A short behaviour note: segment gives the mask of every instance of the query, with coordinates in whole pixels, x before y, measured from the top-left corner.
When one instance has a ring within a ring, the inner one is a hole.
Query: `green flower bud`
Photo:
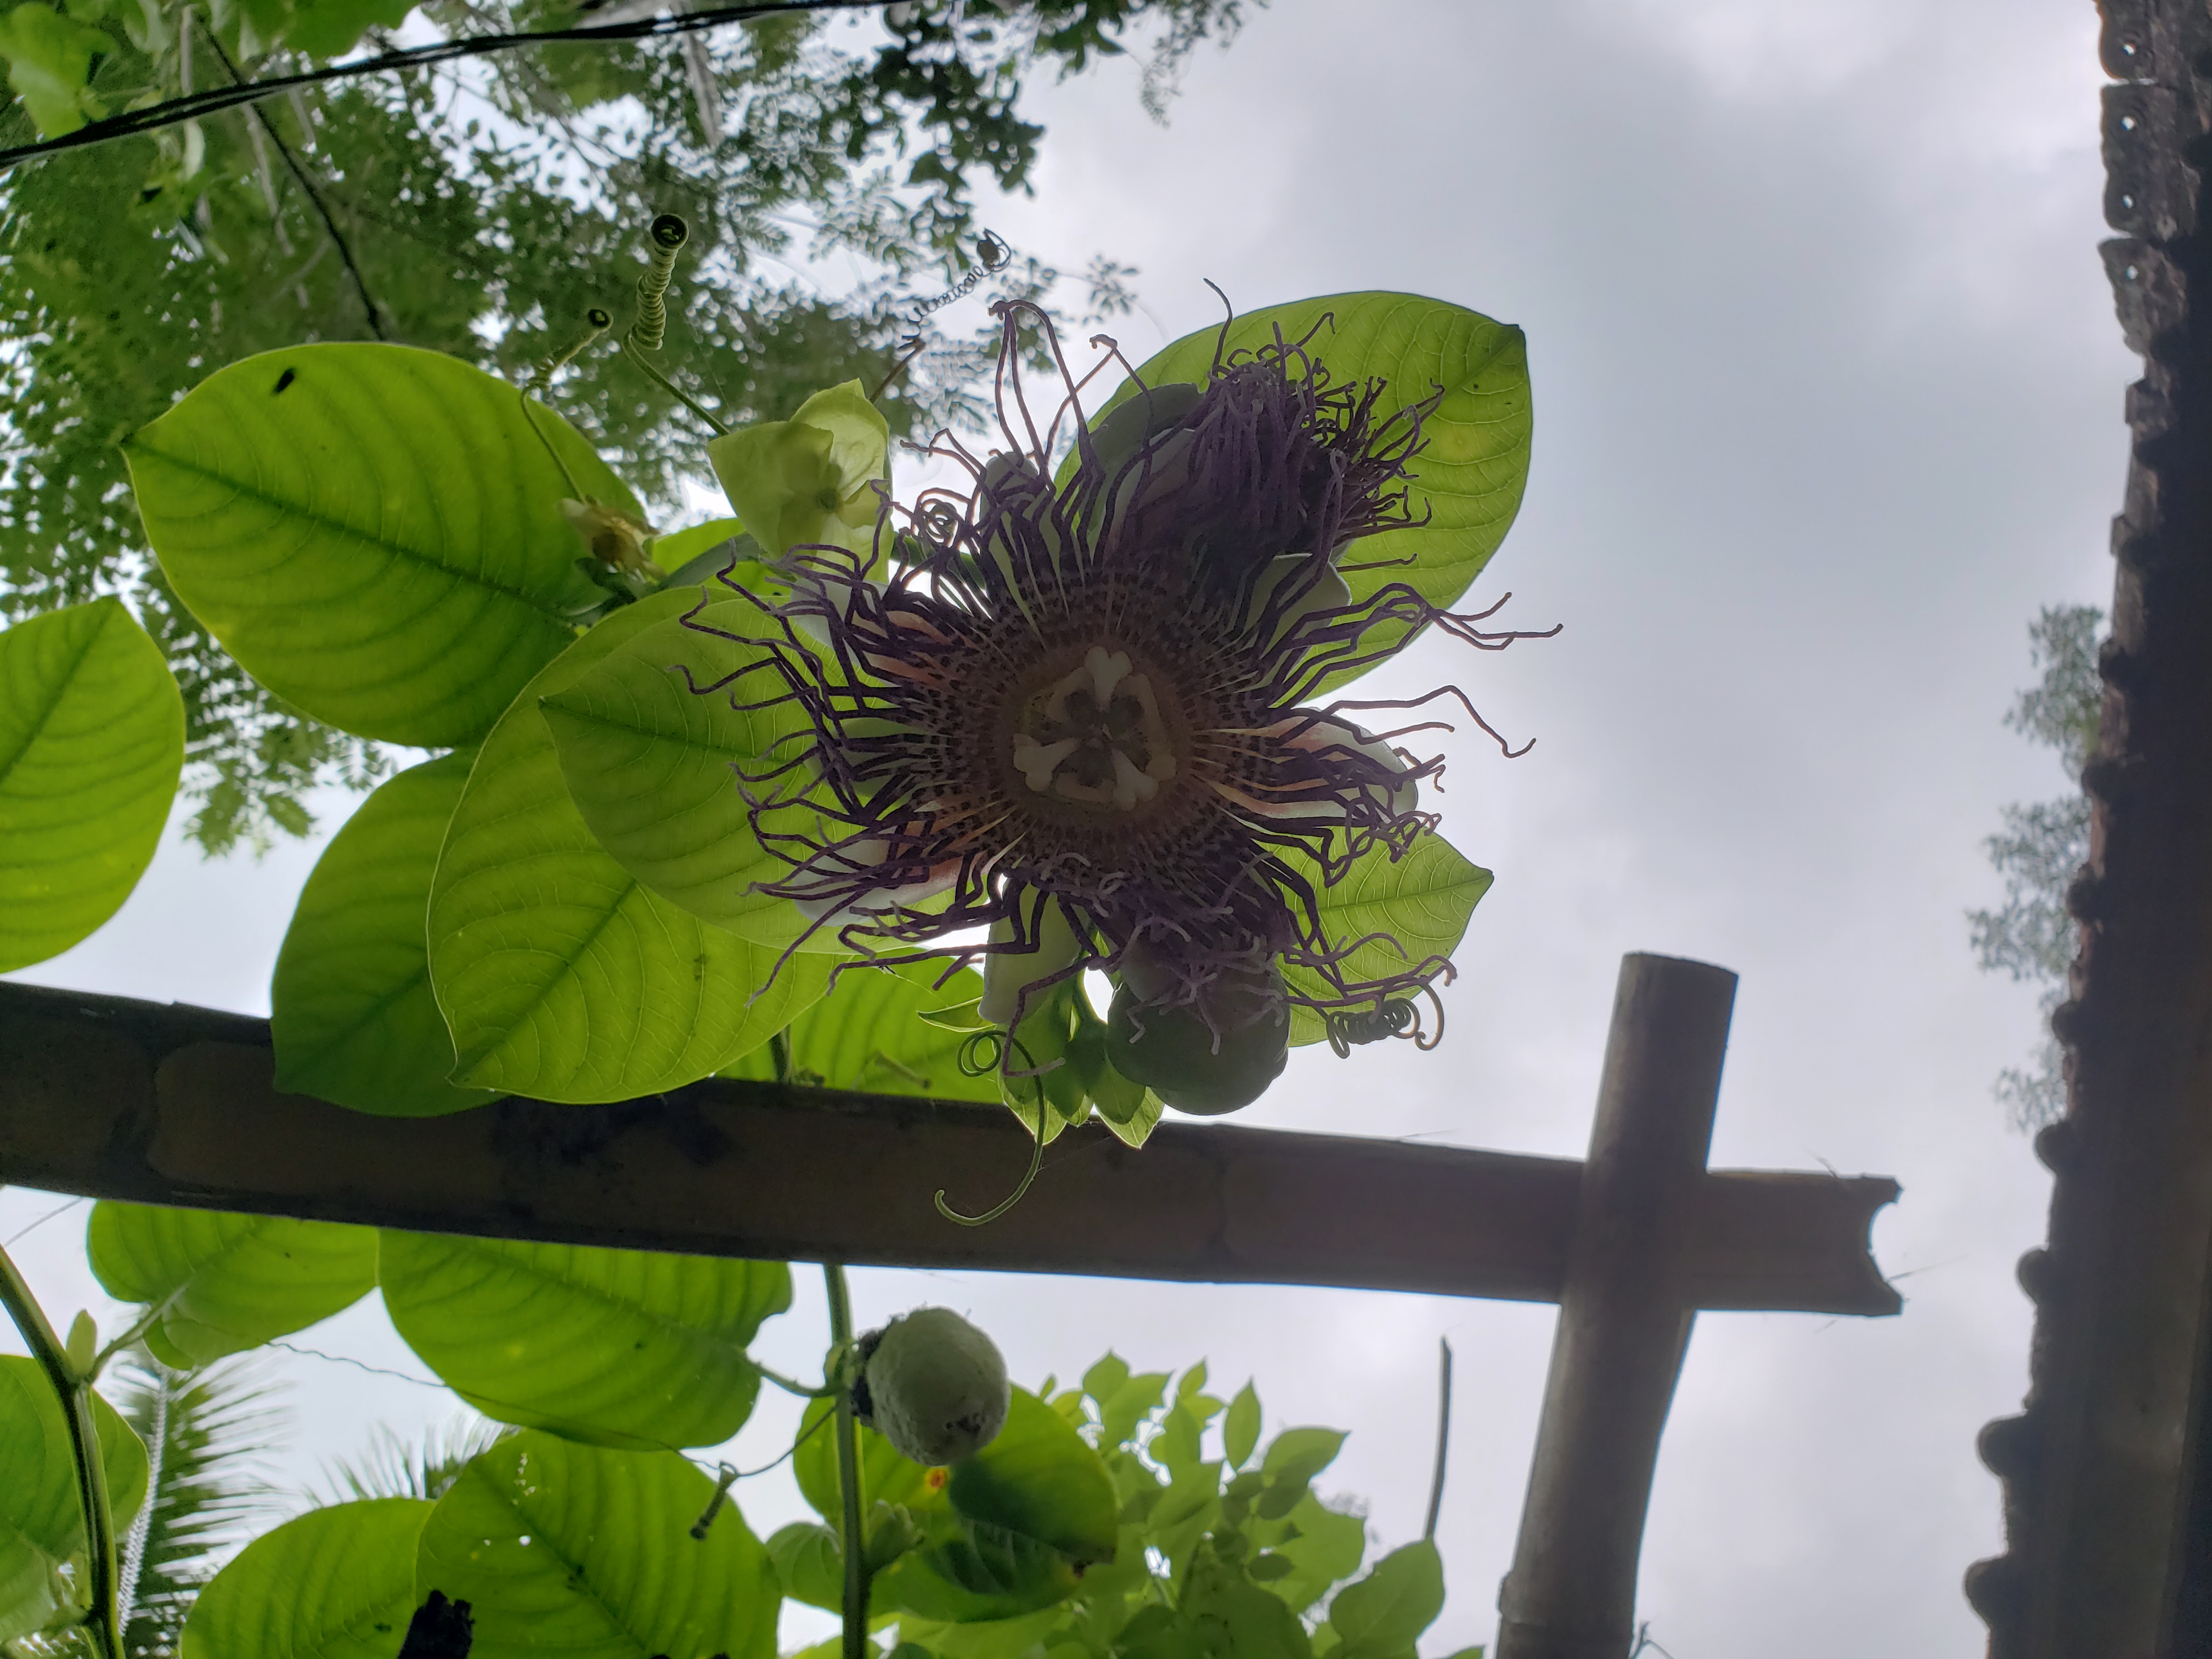
[[[813,394],[788,421],[763,422],[738,428],[708,444],[708,457],[738,517],[771,557],[780,557],[794,545],[830,544],[863,552],[872,547],[881,505],[876,484],[888,479],[889,426],[855,380]]]
[[[1145,443],[1156,435],[1182,424],[1203,398],[1202,388],[1194,384],[1172,383],[1135,392],[1090,426],[1090,438],[1100,462],[1109,475],[1135,454]]]
[[[1011,1405],[1011,1390],[1003,1358],[988,1335],[948,1309],[926,1306],[895,1318],[883,1330],[865,1335],[860,1344],[865,1368],[855,1397],[856,1410],[903,1455],[927,1467],[950,1464],[973,1455],[999,1434]]]
[[[1110,1010],[1104,1039],[1107,1060],[1122,1076],[1151,1088],[1166,1105],[1190,1115],[1210,1115],[1232,1112],[1256,1100],[1281,1073],[1286,1064],[1289,1028],[1280,970],[1272,963],[1264,972],[1220,975],[1196,1003],[1162,1004],[1147,1000],[1158,994],[1164,975],[1133,948]]]

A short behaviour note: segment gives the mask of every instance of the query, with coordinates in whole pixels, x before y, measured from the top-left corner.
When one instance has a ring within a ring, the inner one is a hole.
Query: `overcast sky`
[[[2013,1263],[2042,1236],[2047,1181],[1989,1086],[2035,1043],[2033,992],[1976,972],[1961,913],[1997,896],[1979,846],[2004,801],[2057,793],[2057,767],[1998,724],[2028,670],[2025,627],[2040,605],[2107,599],[2106,528],[2124,477],[2123,354],[2100,271],[2094,6],[2064,0],[1275,0],[1227,53],[1200,51],[1166,129],[1143,121],[1129,64],[1032,98],[1049,131],[1033,199],[993,206],[986,220],[1019,247],[1074,267],[1097,250],[1137,267],[1143,307],[1116,331],[1134,358],[1217,315],[1209,276],[1243,307],[1359,288],[1414,289],[1522,324],[1529,337],[1538,428],[1527,505],[1477,595],[1513,591],[1512,619],[1566,631],[1498,658],[1424,647],[1389,671],[1403,690],[1455,681],[1532,754],[1509,764],[1480,741],[1452,744],[1445,833],[1498,878],[1468,935],[1442,1052],[1303,1050],[1247,1122],[1572,1155],[1583,1148],[1620,956],[1638,949],[1705,958],[1741,974],[1715,1164],[1893,1174],[1905,1194],[1875,1225],[1875,1254],[1908,1299],[1898,1320],[1707,1315],[1695,1334],[1661,1458],[1644,1555],[1640,1614],[1674,1659],[1932,1659],[1981,1650],[1959,1576],[1999,1546],[1998,1488],[1972,1451],[1980,1424],[2018,1407],[2031,1318]],[[927,1301],[967,1309],[994,1334],[1022,1379],[1077,1374],[1109,1346],[1144,1368],[1209,1358],[1218,1382],[1255,1377],[1270,1420],[1353,1431],[1324,1487],[1363,1497],[1381,1547],[1418,1535],[1429,1473],[1436,1338],[1451,1337],[1461,1377],[1441,1543],[1452,1598],[1425,1653],[1488,1640],[1519,1515],[1553,1321],[1550,1309],[1377,1294],[869,1272],[858,1279],[864,1319]],[[23,979],[265,1012],[268,969],[313,848],[208,866],[173,842],[114,924]],[[432,1390],[290,1358],[298,1478],[356,1444],[366,1418],[413,1427],[447,1411]],[[22,1241],[26,1265],[61,1322],[85,1299],[81,1206]],[[421,1376],[373,1302],[297,1340]],[[817,1364],[824,1328],[817,1279],[802,1272],[799,1307],[765,1345],[789,1369]],[[789,1518],[797,1499],[775,1476],[739,1489],[757,1531]],[[771,1403],[738,1443],[745,1462],[773,1457],[793,1414]],[[0,1200],[9,1232],[52,1201],[19,1192]]]

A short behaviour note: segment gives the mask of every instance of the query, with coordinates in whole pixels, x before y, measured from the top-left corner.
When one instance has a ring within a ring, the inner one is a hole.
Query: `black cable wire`
[[[337,252],[364,310],[370,331],[380,342],[387,338],[381,317],[349,244],[305,167],[274,124],[258,106],[251,110],[251,118],[259,124],[320,218],[329,239]],[[210,27],[206,38],[235,87],[246,83]],[[180,27],[186,31],[193,27],[192,11],[187,7],[181,14]]]
[[[0,172],[49,155],[161,129],[298,88],[410,69],[539,44],[630,40],[680,34],[762,17],[817,11],[853,12],[876,9],[885,0],[764,0],[759,2],[618,23],[554,30],[472,36],[383,52],[374,57],[181,96],[95,121],[60,137],[0,150]]]

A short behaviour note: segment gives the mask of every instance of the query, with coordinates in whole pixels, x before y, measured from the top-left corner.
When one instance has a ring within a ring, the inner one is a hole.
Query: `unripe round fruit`
[[[948,1309],[925,1306],[895,1318],[883,1329],[860,1340],[865,1360],[860,1398],[866,1401],[864,1418],[903,1455],[927,1467],[951,1464],[971,1456],[994,1438],[1004,1425],[1012,1398],[1004,1358],[987,1334]]]
[[[1109,1060],[1122,1076],[1152,1089],[1167,1106],[1188,1114],[1207,1115],[1231,1113],[1256,1100],[1284,1070],[1287,1057],[1288,1021],[1282,1011],[1280,974],[1271,969],[1267,974],[1218,980],[1206,997],[1213,1024],[1194,1006],[1146,1004],[1142,996],[1150,975],[1140,969],[1130,973],[1116,994],[1109,1011],[1104,1042]]]

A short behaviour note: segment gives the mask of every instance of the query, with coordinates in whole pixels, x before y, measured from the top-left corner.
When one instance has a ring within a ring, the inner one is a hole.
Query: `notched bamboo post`
[[[1711,1139],[1737,976],[1724,969],[1679,958],[1631,953],[1622,962],[1592,1137],[1584,1170],[1524,1512],[1512,1570],[1502,1586],[1497,1659],[1626,1659],[1632,1640],[1638,1557],[1658,1446],[1696,1310],[1684,1266]]]

